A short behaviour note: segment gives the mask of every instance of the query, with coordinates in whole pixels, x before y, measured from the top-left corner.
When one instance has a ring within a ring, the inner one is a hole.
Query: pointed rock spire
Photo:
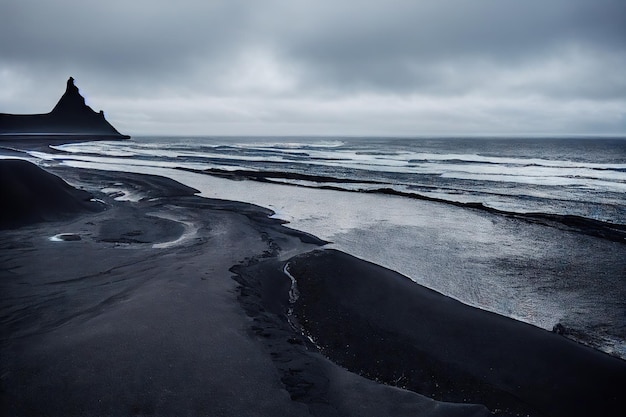
[[[103,111],[98,113],[86,105],[84,97],[80,93],[78,88],[74,83],[74,77],[67,79],[66,90],[51,112],[46,114],[26,115],[15,115],[0,113],[0,135],[68,135],[86,137],[119,138],[130,138],[121,134],[105,119]]]
[[[78,87],[75,86],[73,77],[70,77],[67,82],[66,90],[52,111],[52,113],[69,112],[77,112],[75,111],[83,112],[86,110],[94,111],[86,105],[84,97],[80,93]]]

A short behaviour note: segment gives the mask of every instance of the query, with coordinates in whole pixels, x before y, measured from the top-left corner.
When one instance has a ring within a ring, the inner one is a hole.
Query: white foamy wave
[[[496,174],[484,173],[452,172],[448,172],[441,175],[442,177],[477,181],[505,182],[514,183],[536,185],[549,186],[553,187],[558,186],[573,186],[579,188],[583,188],[589,191],[603,192],[607,191],[616,192],[626,192],[626,183],[604,181],[591,178],[584,178],[561,176],[517,175]]]
[[[106,142],[94,142],[74,143],[59,145],[53,145],[49,147],[55,150],[72,154],[83,154],[102,155],[120,157],[132,157],[137,155],[136,152],[132,151],[132,147],[122,146],[117,142]]]
[[[446,175],[452,179],[451,173],[457,178],[462,171],[471,174],[515,175],[526,177],[576,177],[600,179],[609,181],[626,182],[626,163],[601,163],[535,158],[518,158],[487,156],[474,154],[436,153],[400,151],[374,151],[340,148],[346,144],[342,141],[300,142],[238,142],[221,145],[212,143],[176,141],[165,149],[161,143],[121,141],[119,142],[91,142],[54,146],[53,149],[75,155],[98,155],[102,157],[137,157],[158,161],[162,164],[190,167],[187,158],[198,160],[207,160],[207,166],[216,167],[215,161],[222,160],[232,164],[240,162],[258,163],[271,162],[295,165],[300,164],[368,170],[378,172],[408,173]],[[33,152],[32,156],[43,159],[56,159],[48,154]],[[174,164],[163,163],[164,159]],[[253,151],[262,151],[258,155]],[[294,160],[294,155],[301,157]]]
[[[287,139],[283,141],[276,141],[269,139],[266,141],[256,141],[245,143],[236,143],[232,145],[239,148],[247,148],[268,149],[283,150],[288,151],[309,149],[322,148],[337,148],[343,146],[346,142],[339,140],[321,140],[317,139],[312,141],[295,140],[295,137],[293,141]]]

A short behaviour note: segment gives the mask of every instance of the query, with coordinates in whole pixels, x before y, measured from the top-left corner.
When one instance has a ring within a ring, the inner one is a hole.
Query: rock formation
[[[0,113],[0,139],[4,137],[17,137],[66,136],[79,137],[83,139],[126,139],[130,137],[120,134],[105,118],[102,110],[98,113],[85,104],[85,100],[79,92],[78,88],[74,84],[74,80],[71,76],[67,82],[66,91],[50,113],[42,114],[20,115]]]

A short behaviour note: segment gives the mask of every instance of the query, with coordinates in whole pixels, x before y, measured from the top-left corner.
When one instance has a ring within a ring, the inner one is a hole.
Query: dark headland
[[[14,114],[0,113],[0,140],[44,140],[62,137],[66,141],[71,140],[126,139],[131,138],[118,132],[106,119],[103,111],[96,112],[86,104],[85,100],[74,83],[74,79],[70,77],[67,82],[67,89],[51,112],[43,114]]]
[[[324,241],[286,227],[266,209],[249,204],[198,197],[192,189],[164,177],[53,166],[44,170],[25,161],[0,161],[2,180],[0,217],[13,215],[0,236],[0,415],[15,416],[343,416],[472,417],[507,416],[558,417],[623,416],[626,409],[626,362],[579,344],[557,334],[462,304],[425,288],[392,271],[336,251],[320,249]],[[136,201],[116,201],[124,192],[141,197]],[[88,193],[100,202],[96,211]],[[40,206],[28,213],[23,207]]]

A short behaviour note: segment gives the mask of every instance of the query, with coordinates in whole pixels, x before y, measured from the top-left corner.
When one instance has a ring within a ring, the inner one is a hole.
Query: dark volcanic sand
[[[17,159],[0,161],[0,223],[0,229],[12,228],[27,224],[43,221],[57,220],[70,217],[75,213],[90,211],[98,211],[103,208],[100,204],[90,201],[92,197],[88,192],[73,188],[59,177],[42,170],[35,165],[26,161]]]
[[[56,168],[55,173],[107,202],[107,209],[98,213],[76,211],[72,219],[34,224],[3,231],[0,235],[1,344],[0,349],[0,415],[66,415],[348,416],[490,416],[484,405],[439,403],[413,392],[372,381],[334,364],[325,356],[363,375],[448,400],[480,403],[529,416],[623,415],[625,404],[619,395],[626,382],[626,363],[542,330],[466,306],[428,290],[395,273],[335,251],[312,252],[323,242],[280,225],[265,209],[241,203],[195,197],[192,189],[161,177]],[[117,202],[97,190],[122,187],[145,197],[139,202]],[[290,279],[283,272],[285,262],[298,281],[299,299],[293,306],[289,303]],[[49,237],[67,232],[81,240],[49,241]],[[322,348],[322,353],[296,329],[301,325]]]
[[[0,237],[0,317],[1,321],[0,414],[13,416],[128,415],[257,416],[378,416],[382,415],[487,416],[485,407],[438,403],[417,394],[378,384],[344,370],[302,343],[303,337],[288,326],[282,308],[288,301],[288,277],[268,278],[274,311],[266,311],[263,306],[244,303],[244,291],[259,291],[266,285],[256,281],[253,287],[238,284],[231,269],[278,263],[277,255],[289,256],[313,249],[321,243],[313,237],[284,227],[277,221],[268,218],[270,211],[252,205],[195,197],[192,190],[165,178],[121,173],[106,173],[56,168],[69,183],[89,190],[108,204],[106,211],[77,214],[70,220],[34,224],[3,231]],[[97,190],[121,186],[146,196],[138,203],[114,201]],[[66,232],[81,240],[52,241],[48,238]],[[266,317],[269,337],[259,333],[258,316]]]
[[[328,357],[349,369],[369,377],[414,390],[440,400],[460,402],[479,402],[504,415],[559,416],[623,415],[626,410],[626,397],[623,390],[626,385],[626,362],[574,342],[556,334],[513,320],[468,306],[418,285],[409,279],[394,272],[334,250],[322,250],[301,255],[289,261],[287,270],[296,280],[300,295],[294,306],[295,315],[302,326]]]

